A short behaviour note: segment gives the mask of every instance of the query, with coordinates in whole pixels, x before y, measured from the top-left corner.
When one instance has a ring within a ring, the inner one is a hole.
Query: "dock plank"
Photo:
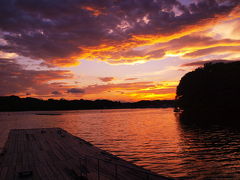
[[[96,147],[82,139],[76,137],[64,130],[59,128],[44,128],[40,129],[15,129],[10,131],[4,148],[4,152],[0,157],[0,180],[15,179],[50,179],[61,179],[72,180],[76,179],[97,180],[99,179],[104,180],[116,180],[114,179],[123,180],[146,180],[161,180],[170,179],[165,177],[158,175],[124,160],[113,155]]]

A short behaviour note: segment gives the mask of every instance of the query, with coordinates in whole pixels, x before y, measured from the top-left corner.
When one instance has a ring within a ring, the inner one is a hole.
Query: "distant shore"
[[[68,110],[83,110],[106,109],[123,109],[146,108],[167,108],[174,107],[175,105],[175,101],[173,100],[156,100],[150,101],[146,100],[135,102],[125,102],[105,100],[95,100],[93,101],[80,99],[82,100],[64,100],[66,99],[56,100],[53,99],[43,100],[35,98],[21,98],[17,96],[3,96],[1,97],[0,98],[0,111],[2,112],[25,111],[45,111]]]

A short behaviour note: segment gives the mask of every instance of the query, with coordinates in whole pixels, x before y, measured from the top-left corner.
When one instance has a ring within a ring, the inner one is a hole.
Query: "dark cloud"
[[[119,44],[125,43],[121,50],[128,48],[143,42],[135,39],[136,36],[149,35],[156,35],[169,36],[183,31],[186,27],[191,27],[197,24],[205,23],[220,16],[228,15],[239,3],[239,1],[224,0],[220,1],[214,0],[206,0],[197,2],[186,6],[175,0],[143,0],[139,1],[133,0],[71,0],[67,1],[63,0],[40,0],[36,1],[26,0],[0,0],[0,28],[4,38],[8,44],[0,47],[3,51],[12,52],[35,59],[44,59],[47,63],[61,65],[75,64],[79,56],[90,48],[102,45],[113,46],[116,48],[120,48]],[[153,57],[161,55],[163,52],[154,52]],[[95,54],[93,58],[99,58],[100,55]],[[129,43],[127,47],[126,43]]]
[[[231,60],[207,60],[205,61],[198,61],[190,63],[187,63],[180,66],[202,66],[207,63],[226,63],[235,62]]]
[[[28,94],[47,94],[53,85],[49,84],[49,81],[56,80],[58,80],[69,79],[73,77],[72,73],[70,71],[60,70],[39,70],[41,71],[33,70],[25,70],[21,65],[17,64],[15,60],[13,59],[0,59],[0,87],[1,85],[0,92],[0,96],[9,95],[20,93]]]
[[[67,89],[67,93],[81,94],[85,93],[85,90],[83,89],[76,88],[72,88],[68,90]]]
[[[54,91],[50,94],[57,95],[61,95],[62,93],[58,91]]]
[[[99,77],[100,80],[104,82],[109,82],[115,79],[114,77]]]
[[[133,80],[137,80],[139,78],[128,78],[124,80],[130,81]]]

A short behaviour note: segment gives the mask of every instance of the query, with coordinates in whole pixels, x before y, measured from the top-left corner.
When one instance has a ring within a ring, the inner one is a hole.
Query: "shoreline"
[[[159,109],[174,108],[174,106],[171,106],[167,107],[133,107],[129,108],[131,107],[127,108],[126,107],[118,108],[97,108],[93,109],[95,108],[91,109],[56,109],[46,110],[48,109],[44,110],[46,109],[37,110],[33,109],[25,110],[20,110],[4,111],[0,110],[0,112],[27,112],[31,111],[35,112],[48,111],[46,112],[61,111],[69,111],[84,110],[112,110],[127,109]]]

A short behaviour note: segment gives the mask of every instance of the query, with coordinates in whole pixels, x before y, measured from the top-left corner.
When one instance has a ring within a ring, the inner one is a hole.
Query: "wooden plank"
[[[8,168],[7,167],[3,167],[1,168],[0,169],[0,179],[6,179],[7,178],[6,175],[7,177]]]
[[[83,140],[74,136],[60,128],[44,128],[40,129],[31,129],[11,130],[5,145],[6,153],[2,156],[0,156],[0,180],[11,179],[21,179],[23,175],[28,179],[70,179],[80,179],[82,176],[90,180],[95,180],[99,178],[103,180],[122,179],[131,180],[150,179],[154,180],[161,179],[168,179],[152,173],[142,168],[132,164],[98,148]]]

